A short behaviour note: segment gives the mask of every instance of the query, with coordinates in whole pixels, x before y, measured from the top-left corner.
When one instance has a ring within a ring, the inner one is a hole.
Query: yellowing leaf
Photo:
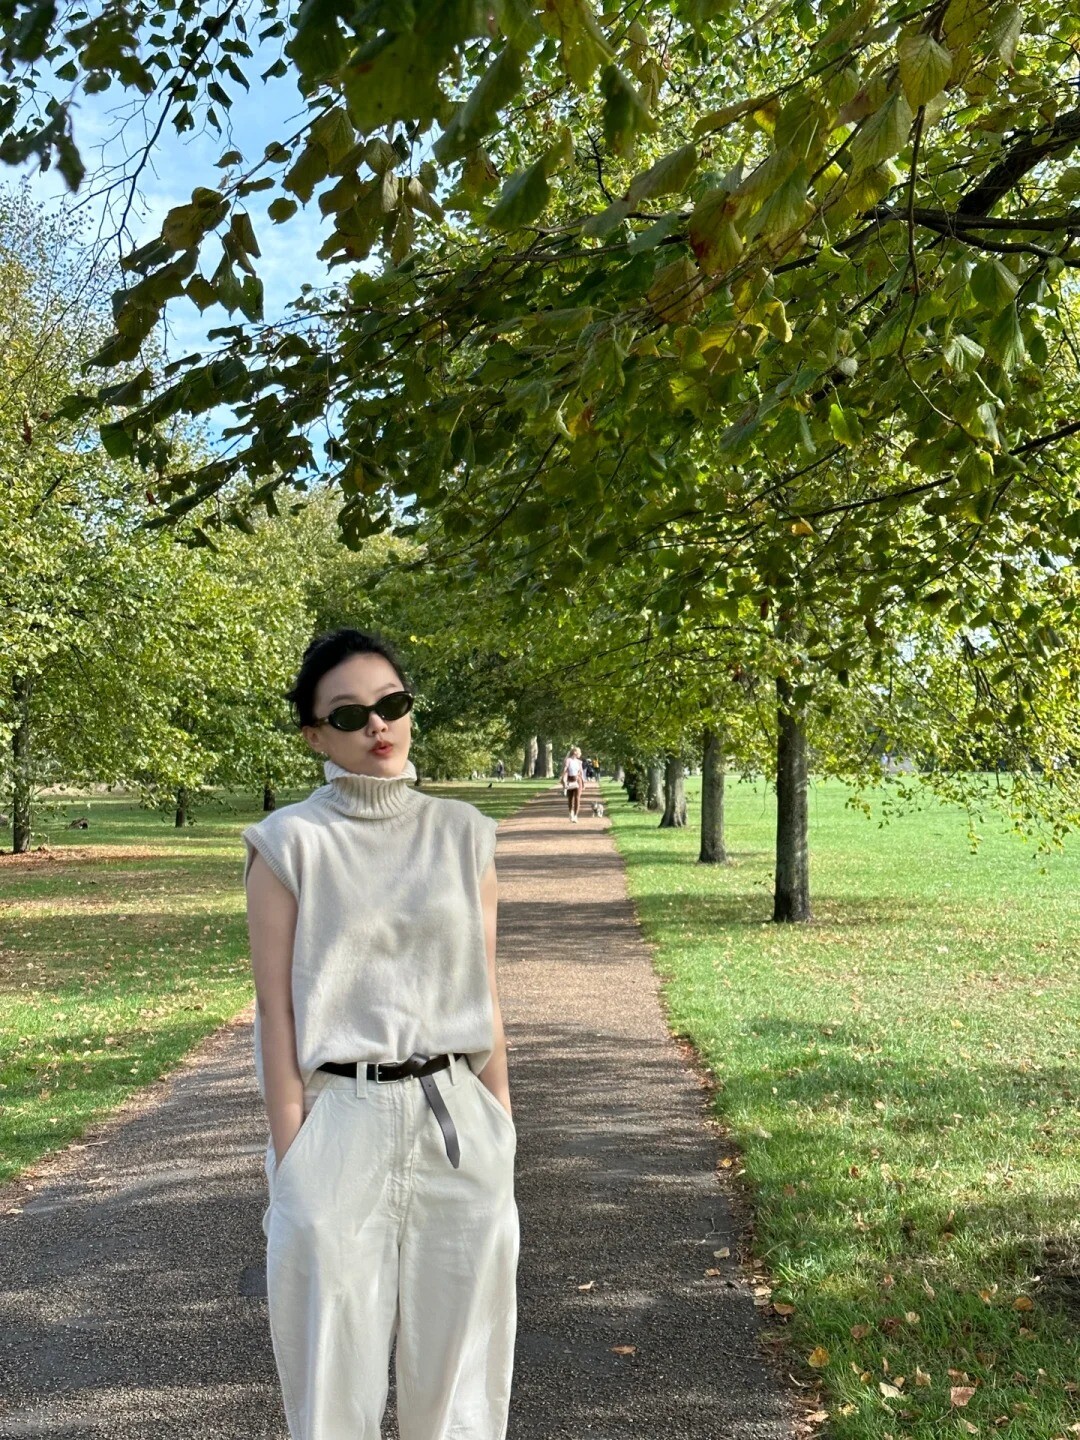
[[[589,0],[547,0],[541,8],[544,27],[559,39],[561,59],[566,73],[579,89],[586,89],[596,67],[613,58],[613,53],[600,28],[596,14]]]
[[[680,324],[690,321],[703,305],[703,289],[701,276],[693,262],[685,255],[661,268],[656,274],[647,295],[650,304],[658,317],[669,323]]]
[[[824,1347],[818,1345],[810,1354],[807,1358],[807,1363],[814,1368],[824,1368],[829,1364],[830,1356],[828,1350]]]
[[[953,62],[951,52],[926,32],[910,32],[901,36],[897,47],[901,82],[911,109],[918,109],[939,93],[945,86],[950,76]]]
[[[1019,1296],[1014,1300],[1012,1308],[1018,1311],[1031,1311],[1034,1307],[1034,1302],[1029,1296]]]
[[[873,167],[897,154],[906,144],[913,118],[911,106],[903,92],[891,96],[879,110],[863,123],[851,141],[850,151],[853,175]]]
[[[761,234],[768,241],[782,241],[799,231],[812,213],[812,207],[807,198],[809,176],[805,166],[799,165],[768,198],[753,217],[747,227],[747,235]]]
[[[694,138],[700,138],[702,135],[722,129],[733,121],[759,108],[772,97],[767,95],[762,95],[735,103],[707,113],[698,119],[693,132]]]
[[[744,248],[743,241],[731,218],[737,204],[725,187],[715,187],[705,193],[689,217],[688,236],[701,270],[706,274],[721,273],[731,268],[739,258]]]
[[[800,519],[791,525],[791,534],[794,536],[809,536],[815,533],[813,527],[809,521],[805,519]]]
[[[626,198],[634,207],[643,200],[683,191],[697,168],[698,154],[696,146],[690,143],[660,158],[646,171],[638,175],[631,181]]]
[[[953,1408],[965,1408],[975,1393],[975,1387],[967,1386],[954,1386],[950,1388],[950,1403]]]
[[[902,1398],[902,1392],[894,1385],[881,1381],[878,1388],[883,1395],[890,1398]]]

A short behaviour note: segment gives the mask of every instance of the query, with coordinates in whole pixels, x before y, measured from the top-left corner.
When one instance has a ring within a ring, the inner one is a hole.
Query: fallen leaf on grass
[[[814,1368],[823,1368],[828,1365],[830,1358],[828,1350],[825,1347],[819,1346],[812,1351],[808,1357],[808,1364]]]
[[[894,1385],[881,1381],[879,1384],[879,1389],[884,1396],[891,1398],[902,1398],[902,1392]]]
[[[629,1345],[610,1346],[611,1353],[619,1355],[631,1355],[636,1353],[636,1346]]]
[[[1034,1307],[1034,1302],[1029,1296],[1019,1296],[1014,1300],[1012,1308],[1018,1311],[1031,1311]]]
[[[707,1268],[704,1272],[705,1277],[717,1277],[721,1276],[723,1272],[718,1268]]]
[[[931,1376],[916,1365],[915,1376],[915,1383],[917,1387],[927,1387],[931,1385]]]
[[[782,1316],[791,1316],[795,1311],[795,1305],[784,1302],[774,1302],[773,1309],[776,1314]]]
[[[870,1332],[870,1326],[866,1324],[857,1324],[849,1328],[851,1337],[858,1340],[865,1338]]]
[[[731,1253],[729,1247],[724,1247],[714,1251],[713,1254],[715,1258],[729,1258]]]
[[[950,1403],[952,1407],[961,1408],[966,1406],[975,1393],[975,1387],[967,1386],[954,1386],[950,1388]]]

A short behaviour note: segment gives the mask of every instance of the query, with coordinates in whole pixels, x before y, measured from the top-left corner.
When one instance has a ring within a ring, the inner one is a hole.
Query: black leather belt
[[[453,1167],[458,1169],[460,1160],[460,1149],[457,1131],[436,1083],[432,1077],[435,1072],[448,1068],[451,1056],[447,1053],[431,1056],[414,1053],[405,1062],[375,1062],[366,1064],[366,1077],[379,1083],[414,1077],[419,1079],[426,1099],[438,1122],[443,1135],[448,1157]],[[318,1068],[332,1073],[355,1077],[358,1070],[358,1062],[325,1062]],[[467,1062],[465,1054],[455,1054],[455,1059]]]

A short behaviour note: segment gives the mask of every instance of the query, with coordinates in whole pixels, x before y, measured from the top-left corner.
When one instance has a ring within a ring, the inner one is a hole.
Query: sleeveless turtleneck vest
[[[493,1021],[479,886],[494,854],[496,822],[465,802],[429,796],[411,787],[417,773],[409,762],[401,775],[390,779],[355,774],[327,759],[324,766],[327,783],[301,802],[282,807],[241,832],[247,848],[244,879],[257,851],[297,900],[298,912],[292,962],[292,993],[298,1066],[306,1084],[323,1061],[402,1061],[412,1053],[465,1052],[474,1071],[483,1070],[494,1048]],[[259,1018],[256,1012],[254,1045],[257,1085],[265,1099]]]

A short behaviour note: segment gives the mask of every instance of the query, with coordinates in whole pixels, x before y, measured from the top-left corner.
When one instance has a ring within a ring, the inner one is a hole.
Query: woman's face
[[[372,711],[365,726],[358,731],[342,732],[330,725],[304,726],[302,732],[313,750],[332,759],[340,766],[354,773],[392,778],[401,773],[407,761],[411,740],[411,713],[389,722]],[[315,715],[322,719],[339,705],[349,703],[371,705],[383,696],[402,690],[403,685],[392,665],[381,655],[366,653],[351,655],[320,678],[315,693]]]

